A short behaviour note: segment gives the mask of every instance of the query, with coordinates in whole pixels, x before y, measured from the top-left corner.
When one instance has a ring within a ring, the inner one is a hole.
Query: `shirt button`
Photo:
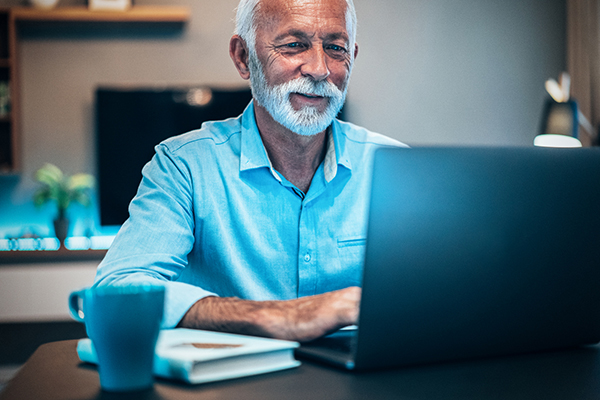
[[[307,253],[304,257],[304,261],[307,262],[308,262],[312,259],[311,258],[310,254]]]

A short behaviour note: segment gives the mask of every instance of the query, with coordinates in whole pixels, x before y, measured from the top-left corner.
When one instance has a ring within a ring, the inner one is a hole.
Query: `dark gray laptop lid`
[[[553,349],[598,342],[600,338],[600,152],[595,149],[479,148],[380,149],[375,156],[365,265],[355,368],[362,369],[418,364],[439,361]]]

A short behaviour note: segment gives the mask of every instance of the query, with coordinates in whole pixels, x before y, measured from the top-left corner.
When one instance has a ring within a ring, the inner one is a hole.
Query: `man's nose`
[[[315,46],[306,53],[306,58],[301,70],[302,76],[310,76],[313,80],[317,81],[321,81],[326,79],[330,74],[327,63],[327,57],[324,50],[321,46]]]

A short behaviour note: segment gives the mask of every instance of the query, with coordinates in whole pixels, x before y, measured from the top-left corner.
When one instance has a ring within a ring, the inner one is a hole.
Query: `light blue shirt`
[[[198,300],[209,295],[258,300],[282,300],[317,294],[360,284],[366,237],[372,158],[375,149],[382,146],[399,146],[399,142],[348,123],[336,120],[331,125],[326,156],[314,176],[309,190],[305,195],[272,167],[257,127],[252,101],[241,116],[223,121],[204,123],[201,129],[168,139],[156,147],[156,154],[143,170],[143,177],[137,194],[130,206],[130,217],[122,227],[97,272],[96,285],[149,281],[167,286],[163,328],[174,328],[190,307]]]

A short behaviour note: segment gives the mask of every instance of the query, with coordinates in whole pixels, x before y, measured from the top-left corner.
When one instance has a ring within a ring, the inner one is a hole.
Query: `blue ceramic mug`
[[[153,385],[153,363],[155,348],[163,315],[165,291],[165,287],[146,284],[107,286],[88,288],[72,292],[69,298],[70,311],[73,318],[85,324],[88,336],[92,341],[97,357],[101,389],[109,391],[130,391],[147,389]]]

